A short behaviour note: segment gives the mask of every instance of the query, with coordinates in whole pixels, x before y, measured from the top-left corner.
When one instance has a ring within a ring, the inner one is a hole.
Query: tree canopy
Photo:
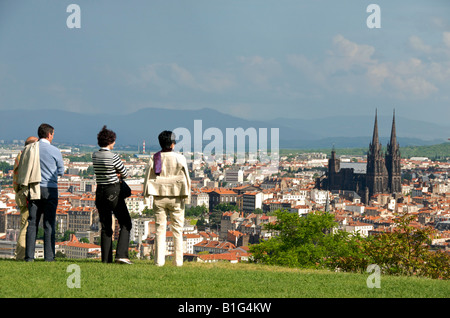
[[[338,230],[334,215],[327,212],[314,212],[301,217],[297,214],[278,210],[276,214],[278,219],[275,223],[266,225],[266,229],[273,233],[273,237],[258,244],[249,246],[253,256],[253,261],[267,264],[299,267],[328,268],[334,270],[361,272],[366,271],[369,265],[374,264],[379,266],[382,274],[397,275],[413,275],[444,279],[450,279],[450,256],[442,252],[430,250],[430,239],[434,234],[434,228],[418,228],[410,224],[418,216],[406,214],[401,214],[396,217],[394,230],[366,237],[362,237],[358,234]]]

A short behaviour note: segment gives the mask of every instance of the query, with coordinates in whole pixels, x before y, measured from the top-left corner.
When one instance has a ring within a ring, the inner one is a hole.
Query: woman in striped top
[[[108,130],[105,125],[97,136],[98,142],[100,149],[92,154],[93,166],[97,182],[96,197],[95,202],[98,210],[101,226],[101,248],[102,262],[107,263],[112,263],[112,237],[113,233],[112,226],[112,214],[114,214],[118,220],[120,225],[120,232],[117,245],[115,261],[119,263],[131,264],[128,258],[128,250],[131,227],[131,219],[123,197],[119,197],[120,191],[120,181],[128,176],[127,170],[118,155],[111,152],[115,145],[116,135],[112,130]]]
[[[94,153],[92,157],[93,161],[93,166],[96,178],[97,184],[105,185],[119,183],[119,174],[122,179],[127,178],[127,170],[123,164],[121,160],[117,154],[110,152],[113,148],[115,142],[105,147],[101,147],[98,151]]]

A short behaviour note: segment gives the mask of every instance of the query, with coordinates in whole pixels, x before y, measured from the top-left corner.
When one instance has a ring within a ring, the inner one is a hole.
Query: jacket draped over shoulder
[[[154,164],[153,155],[150,159],[146,168],[143,191],[144,198],[151,196],[175,196],[184,198],[186,203],[190,203],[191,191],[191,182],[187,165],[186,158],[181,154],[173,152],[161,152],[161,165],[162,163],[161,173],[157,176],[154,170]]]
[[[22,152],[18,163],[17,172],[17,183],[18,191],[16,195],[28,197],[32,200],[36,200],[40,199],[40,190],[41,172],[40,165],[39,142],[35,142],[26,146]]]

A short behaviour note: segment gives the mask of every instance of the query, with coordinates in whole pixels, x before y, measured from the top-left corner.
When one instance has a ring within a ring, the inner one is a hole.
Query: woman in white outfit
[[[165,262],[166,246],[166,238],[167,216],[170,216],[172,230],[174,241],[174,255],[173,262],[175,266],[183,266],[183,233],[185,206],[186,203],[190,203],[190,189],[191,183],[187,166],[186,158],[182,155],[173,151],[175,144],[175,135],[170,131],[162,131],[158,137],[159,142],[162,150],[154,154],[150,159],[146,170],[144,182],[144,197],[153,196],[153,207],[156,219],[156,237],[155,264],[158,266],[163,266]]]

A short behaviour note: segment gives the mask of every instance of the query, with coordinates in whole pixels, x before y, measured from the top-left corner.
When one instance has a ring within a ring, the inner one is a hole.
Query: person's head
[[[26,146],[39,140],[40,139],[34,136],[31,136],[27,138],[25,142],[25,146]]]
[[[171,131],[170,131],[164,130],[166,131],[161,132],[158,137],[159,143],[161,147],[162,150],[168,150],[172,149],[176,142],[175,139],[176,138],[175,134]]]
[[[54,133],[54,129],[51,125],[44,123],[40,125],[38,129],[38,137],[41,139],[46,139],[50,141],[50,143],[53,139]]]
[[[97,136],[98,144],[101,147],[106,147],[111,146],[111,147],[115,144],[116,136],[115,132],[106,128],[106,124],[98,134]]]

